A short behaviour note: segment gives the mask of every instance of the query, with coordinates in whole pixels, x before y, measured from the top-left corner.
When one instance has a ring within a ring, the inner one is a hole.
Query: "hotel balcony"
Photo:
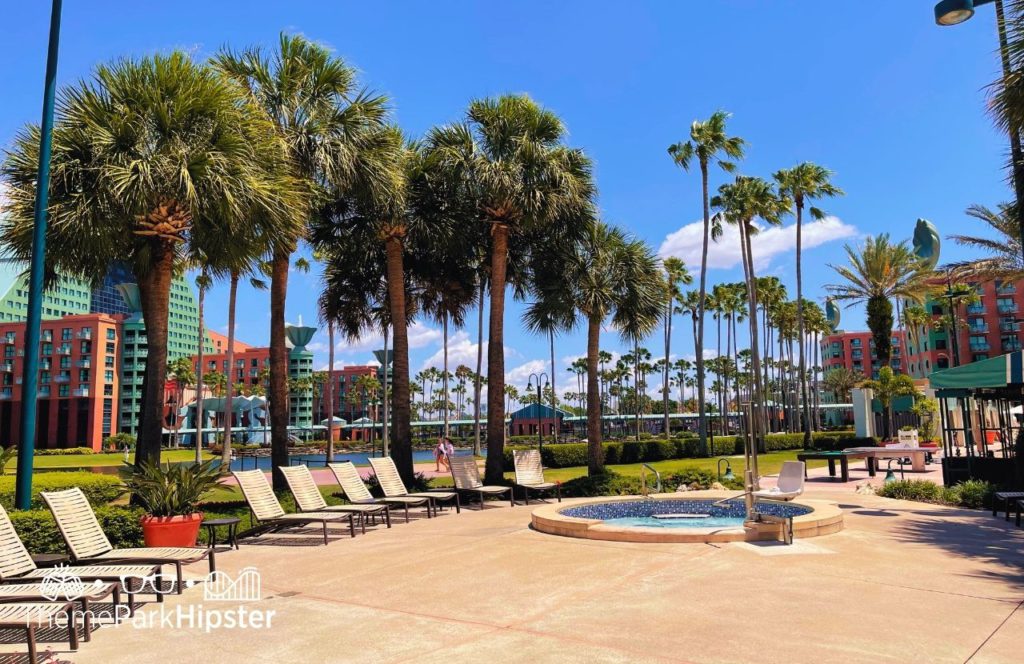
[[[1014,284],[1000,284],[996,289],[996,295],[1011,295],[1016,293],[1016,289]]]
[[[80,368],[91,368],[91,358],[82,358],[75,364]]]
[[[51,343],[53,340],[53,334],[51,330],[43,330],[41,337],[41,342]]]
[[[37,398],[47,398],[51,396],[51,392],[49,386],[43,386],[39,388],[37,394]]]
[[[1007,321],[1000,321],[1000,332],[1015,332],[1019,331],[1019,324],[1015,322]]]
[[[12,345],[16,343],[16,335],[12,334],[7,334],[9,335],[5,335],[4,343],[10,345]]]
[[[70,346],[62,346],[58,348],[57,353],[60,355],[71,355],[72,350]]]
[[[982,304],[972,304],[967,306],[966,310],[969,315],[981,315],[985,314],[985,306]]]
[[[1006,304],[998,305],[997,308],[998,312],[1002,314],[1017,313],[1018,307],[1016,303],[1011,304]]]
[[[89,397],[89,388],[79,388],[72,391],[72,395],[76,397]]]
[[[969,325],[968,328],[969,332],[973,334],[983,334],[989,332],[989,327],[987,323],[979,325]]]
[[[1013,352],[1021,350],[1021,344],[1019,340],[1013,339],[1015,340],[1007,340],[1002,342],[1002,352],[1006,353]]]
[[[969,350],[972,352],[984,352],[990,350],[990,344],[987,342],[980,342],[978,343],[973,343],[969,345]]]
[[[61,383],[68,383],[70,380],[70,376],[59,375],[54,377],[54,382]]]
[[[92,328],[84,328],[75,335],[79,339],[92,339],[93,335],[92,334]]]
[[[0,366],[0,371],[7,372],[14,372],[14,367],[13,362],[9,361],[4,361]]]

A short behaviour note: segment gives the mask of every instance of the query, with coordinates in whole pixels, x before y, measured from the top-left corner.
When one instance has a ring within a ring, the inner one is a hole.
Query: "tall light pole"
[[[1004,82],[1009,82],[1011,74],[1003,0],[942,0],[935,5],[934,11],[936,23],[941,26],[950,26],[962,23],[970,19],[975,14],[975,7],[995,2],[996,20],[1002,68]],[[1016,202],[1015,208],[1018,224],[1018,230],[1021,243],[1022,261],[1024,261],[1024,154],[1022,150],[1020,134],[1016,128],[1009,127],[1012,166],[1011,170]]]
[[[18,451],[15,506],[23,511],[29,509],[32,495],[32,479],[36,430],[41,314],[42,307],[45,247],[52,138],[61,10],[62,0],[52,0],[50,27],[40,137],[39,161],[37,175],[33,238],[29,280],[28,311],[25,336],[25,361],[23,366],[20,445]]]
[[[546,373],[542,372],[538,375],[537,373],[531,373],[528,378],[527,392],[532,391],[534,378],[536,381],[536,386],[537,396],[536,405],[538,406],[537,415],[538,420],[537,424],[538,442],[539,451],[542,455],[543,446],[543,442],[541,421],[542,393],[542,388],[541,381],[544,380],[544,387],[550,387],[549,378]],[[553,412],[553,417],[557,420],[557,413]]]

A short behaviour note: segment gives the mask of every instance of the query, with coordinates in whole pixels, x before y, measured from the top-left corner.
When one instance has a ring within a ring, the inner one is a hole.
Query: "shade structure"
[[[939,392],[939,396],[947,396],[942,394],[943,390],[996,389],[1024,384],[1024,352],[1016,351],[1011,353],[932,373],[929,378],[931,387]]]

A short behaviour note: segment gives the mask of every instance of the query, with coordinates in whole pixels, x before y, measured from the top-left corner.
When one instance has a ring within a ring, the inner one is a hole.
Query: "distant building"
[[[826,336],[821,341],[821,365],[824,372],[841,367],[877,378],[881,365],[875,352],[871,333],[866,331],[848,332],[840,330]],[[890,365],[894,371],[906,373],[904,358],[904,333],[896,329],[891,337],[892,349]]]
[[[317,415],[316,419],[318,423],[324,421],[332,414],[350,423],[365,417],[377,419],[378,406],[374,406],[366,395],[358,390],[357,383],[360,377],[365,376],[375,377],[381,381],[380,367],[375,365],[354,365],[328,371],[329,379],[333,385],[333,412],[329,414],[326,399],[326,386],[320,388],[320,394],[316,406]],[[378,401],[383,397],[379,394]]]
[[[539,428],[543,436],[552,436],[556,430],[561,430],[562,423],[566,417],[573,417],[572,413],[559,409],[555,409],[548,405],[529,404],[509,415],[509,435],[514,436],[525,436],[529,435],[536,436]]]

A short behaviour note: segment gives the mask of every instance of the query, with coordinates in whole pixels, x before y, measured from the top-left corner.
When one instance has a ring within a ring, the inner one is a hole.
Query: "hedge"
[[[73,447],[69,448],[38,449],[34,451],[34,455],[39,456],[55,456],[78,455],[86,455],[93,454],[94,450],[90,447]]]
[[[603,443],[606,464],[625,464],[699,457],[699,440],[694,436],[680,436],[667,441],[663,439],[652,439],[636,441],[613,441]],[[547,444],[542,451],[542,463],[548,468],[559,468],[587,465],[587,444],[583,443]],[[861,446],[874,446],[877,442],[873,439],[856,438],[852,432],[816,432],[811,435],[814,448],[827,450]],[[768,452],[803,449],[803,434],[769,434],[766,438],[766,448]],[[744,453],[742,439],[736,436],[714,436],[712,456],[730,456]],[[513,470],[512,451],[519,449],[532,449],[527,446],[511,446],[505,448],[504,461],[506,470]]]
[[[16,531],[30,553],[66,553],[66,547],[51,513],[45,509],[34,509],[26,511],[12,511],[9,515]],[[143,546],[142,530],[140,521],[143,511],[136,508],[108,506],[94,508],[97,519],[114,548],[127,548]]]
[[[79,486],[94,507],[103,506],[122,495],[124,487],[118,477],[84,471],[75,471],[69,472],[58,471],[33,474],[33,495],[31,501],[31,509],[46,508],[39,493],[43,491],[57,491]],[[15,496],[15,475],[0,476],[0,505],[9,510],[13,509]]]

